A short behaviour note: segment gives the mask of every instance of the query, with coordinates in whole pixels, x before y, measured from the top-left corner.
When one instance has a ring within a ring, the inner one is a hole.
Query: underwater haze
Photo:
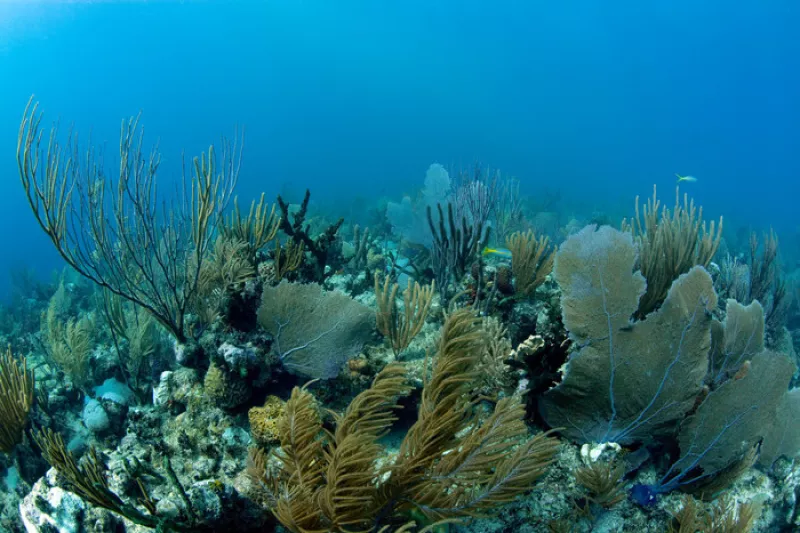
[[[672,532],[749,533],[800,531],[800,161],[800,5],[797,0],[500,0],[0,1],[0,533],[167,533],[521,533]]]
[[[48,124],[55,119],[115,151],[120,121],[141,111],[148,141],[160,141],[164,176],[179,175],[182,150],[192,156],[239,127],[245,130],[245,152],[238,193],[244,199],[282,191],[298,202],[305,187],[312,190],[314,203],[334,206],[346,216],[368,201],[414,193],[430,163],[439,162],[450,168],[482,163],[519,178],[525,194],[560,194],[563,209],[630,215],[635,194],[647,197],[656,183],[669,200],[676,173],[698,177],[684,187],[712,218],[725,214],[729,230],[779,228],[788,254],[797,236],[795,209],[798,192],[800,132],[800,39],[800,6],[790,0],[748,1],[511,1],[285,1],[219,2],[60,2],[54,1],[0,2],[0,170],[0,214],[5,241],[0,270],[26,265],[46,274],[61,265],[27,210],[13,157],[18,125],[28,98],[35,93]]]

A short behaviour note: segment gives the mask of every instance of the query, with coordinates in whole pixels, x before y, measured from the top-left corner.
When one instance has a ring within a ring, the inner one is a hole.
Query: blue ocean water
[[[317,205],[357,219],[362,206],[385,196],[395,200],[420,186],[428,165],[436,161],[456,167],[479,161],[518,177],[526,195],[560,194],[564,213],[603,211],[615,220],[632,212],[634,195],[649,195],[655,182],[669,201],[677,172],[699,178],[684,188],[704,207],[707,218],[726,216],[726,230],[777,228],[784,257],[796,256],[800,233],[794,216],[800,172],[800,41],[796,37],[800,7],[791,0],[729,2],[674,0],[600,2],[585,0],[559,2],[450,0],[370,1],[274,0],[221,2],[0,2],[0,226],[3,238],[0,272],[25,264],[44,274],[62,265],[30,214],[20,187],[14,157],[19,120],[31,93],[40,101],[46,121],[59,120],[114,153],[121,119],[140,112],[148,140],[160,140],[165,180],[180,174],[182,150],[192,156],[242,126],[246,132],[244,164],[238,191],[242,199],[281,192],[296,200],[308,186]]]

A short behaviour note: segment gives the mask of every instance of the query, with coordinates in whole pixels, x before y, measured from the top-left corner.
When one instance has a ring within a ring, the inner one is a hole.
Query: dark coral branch
[[[281,213],[280,229],[297,243],[301,243],[314,259],[313,272],[314,281],[323,281],[326,277],[325,270],[330,250],[336,240],[337,234],[345,219],[340,218],[337,222],[331,225],[321,234],[314,239],[309,235],[310,227],[305,222],[311,191],[307,189],[299,210],[295,213],[290,215],[288,204],[278,195],[277,200]]]
[[[431,254],[432,264],[440,294],[444,302],[449,301],[449,287],[452,282],[458,283],[464,276],[468,268],[472,265],[488,242],[490,234],[490,228],[486,227],[479,221],[468,223],[466,216],[462,216],[459,224],[454,213],[453,205],[448,202],[446,216],[441,204],[437,204],[438,216],[438,228],[434,221],[431,206],[427,208],[427,218],[433,241],[433,245]]]

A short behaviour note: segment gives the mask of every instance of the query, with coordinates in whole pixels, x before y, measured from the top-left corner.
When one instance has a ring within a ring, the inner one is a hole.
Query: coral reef
[[[800,528],[800,429],[800,394],[792,338],[800,338],[790,275],[780,260],[777,235],[723,240],[721,222],[706,226],[700,209],[686,195],[668,210],[654,196],[618,229],[586,224],[586,220],[611,221],[603,212],[564,217],[557,191],[538,191],[536,199],[524,197],[520,181],[479,164],[456,172],[431,164],[420,190],[397,201],[357,202],[363,217],[324,212],[307,191],[299,204],[260,194],[242,211],[232,193],[242,155],[236,142],[193,159],[184,180],[187,202],[172,203],[156,193],[160,153],[144,150],[137,117],[123,123],[118,176],[107,172],[91,148],[86,165],[77,165],[74,144],[40,146],[42,116],[31,102],[19,130],[18,163],[23,190],[37,222],[70,268],[46,284],[20,272],[11,307],[0,309],[0,337],[12,346],[0,358],[0,529],[11,531],[283,531],[308,532],[519,531],[788,531]]]

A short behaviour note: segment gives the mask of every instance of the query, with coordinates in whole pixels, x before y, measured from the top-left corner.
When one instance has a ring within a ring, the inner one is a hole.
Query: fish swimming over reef
[[[482,256],[492,255],[496,255],[500,257],[507,258],[511,259],[512,255],[510,250],[503,248],[492,248],[486,247],[482,252]]]
[[[675,172],[675,176],[679,179],[677,179],[677,183],[687,182],[688,183],[692,183],[698,181],[696,180],[698,179],[693,176],[689,175],[683,176]]]

